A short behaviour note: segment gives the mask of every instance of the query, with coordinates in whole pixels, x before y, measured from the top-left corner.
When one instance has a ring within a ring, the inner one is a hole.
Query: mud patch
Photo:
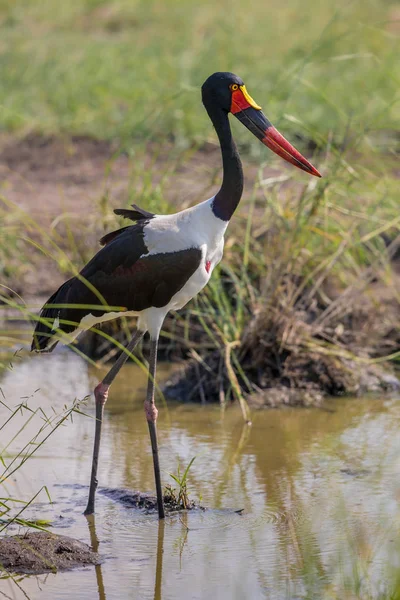
[[[400,388],[400,380],[388,370],[388,365],[360,364],[355,361],[347,360],[337,357],[328,357],[310,353],[306,356],[285,356],[282,361],[282,372],[274,374],[266,368],[259,370],[259,378],[254,372],[253,364],[244,363],[244,371],[248,377],[247,381],[252,383],[254,391],[249,393],[244,382],[240,381],[242,392],[248,403],[253,408],[289,406],[320,407],[327,396],[360,396],[369,393],[389,393],[398,392]],[[182,402],[199,402],[206,398],[208,402],[221,402],[221,393],[230,388],[230,381],[219,352],[206,356],[201,364],[191,359],[180,369],[175,372],[162,388],[167,399]],[[290,371],[292,378],[287,377]]]
[[[98,492],[103,494],[113,500],[124,505],[125,507],[142,509],[149,513],[157,511],[157,498],[149,493],[125,489],[103,488]],[[204,510],[204,507],[199,506],[193,501],[189,500],[186,505],[184,505],[176,499],[175,495],[165,491],[164,496],[164,506],[166,510],[172,512],[172,511],[191,510],[196,508]]]
[[[64,571],[88,565],[98,565],[101,561],[99,555],[91,550],[89,546],[75,539],[46,532],[28,532],[24,535],[6,536],[0,538],[0,572],[4,571],[17,573],[38,574],[48,572]]]

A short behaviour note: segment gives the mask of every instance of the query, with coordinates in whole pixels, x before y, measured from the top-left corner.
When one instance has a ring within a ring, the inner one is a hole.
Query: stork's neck
[[[215,196],[212,206],[213,213],[218,218],[224,221],[229,221],[237,207],[240,201],[243,190],[243,172],[241,162],[236,145],[233,139],[227,113],[218,107],[210,107],[206,106],[207,111],[212,121],[218,136],[220,142],[223,165],[223,181],[220,189]]]

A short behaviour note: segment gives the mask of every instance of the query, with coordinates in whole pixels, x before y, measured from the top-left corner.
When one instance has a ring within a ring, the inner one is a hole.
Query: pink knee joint
[[[105,404],[108,398],[109,385],[108,385],[101,382],[95,387],[94,392],[96,403]]]
[[[145,401],[144,406],[147,421],[150,422],[154,422],[154,424],[157,420],[158,414],[158,410],[155,405],[155,404]]]

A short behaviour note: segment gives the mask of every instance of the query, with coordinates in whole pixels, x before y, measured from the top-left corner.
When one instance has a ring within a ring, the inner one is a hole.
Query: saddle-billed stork
[[[222,259],[225,230],[242,196],[243,186],[242,165],[232,136],[228,115],[232,114],[242,123],[265,145],[288,162],[310,174],[319,177],[320,173],[275,129],[249,94],[241,78],[229,72],[217,72],[210,76],[202,86],[202,101],[218,135],[222,153],[223,171],[222,185],[215,196],[195,206],[170,215],[152,214],[134,205],[134,210],[118,209],[113,212],[136,222],[106,235],[99,241],[103,246],[78,275],[65,282],[49,299],[42,309],[33,337],[32,350],[51,351],[59,341],[68,344],[81,332],[99,323],[121,316],[137,316],[137,328],[130,342],[101,382],[95,387],[96,417],[94,449],[88,502],[85,514],[93,514],[102,420],[110,385],[129,355],[147,331],[151,337],[148,386],[144,406],[151,440],[157,496],[159,518],[164,518],[164,511],[157,443],[156,423],[158,414],[154,398],[158,337],[168,311],[182,308],[207,284],[215,267]],[[107,307],[125,307],[124,313],[108,311]]]

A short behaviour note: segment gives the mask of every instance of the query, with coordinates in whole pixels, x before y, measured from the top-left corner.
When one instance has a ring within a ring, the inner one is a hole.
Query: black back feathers
[[[154,217],[154,213],[149,212],[141,208],[135,204],[131,204],[134,210],[128,209],[115,209],[114,212],[116,215],[121,216],[130,220],[134,222],[147,221]],[[106,245],[127,229],[130,226],[127,226],[108,233],[103,236],[99,241],[102,246]]]
[[[145,219],[147,220],[152,218],[156,215],[141,208],[135,204],[131,204],[134,210],[126,209],[114,209],[114,213],[125,218],[127,218],[135,222]]]

